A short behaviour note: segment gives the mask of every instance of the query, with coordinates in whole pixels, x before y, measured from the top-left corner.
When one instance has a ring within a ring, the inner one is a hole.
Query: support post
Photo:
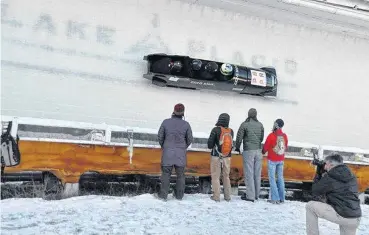
[[[128,152],[129,152],[130,164],[132,164],[133,150],[133,129],[128,129],[127,132],[127,136],[129,144],[127,148]]]

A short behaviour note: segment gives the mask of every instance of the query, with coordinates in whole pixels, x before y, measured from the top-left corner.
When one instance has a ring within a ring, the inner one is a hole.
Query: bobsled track
[[[1,115],[82,122],[157,130],[164,119],[170,116],[174,105],[179,102],[185,105],[185,119],[190,122],[194,132],[208,134],[213,127],[220,113],[227,112],[231,117],[230,125],[235,131],[246,118],[248,109],[253,107],[258,110],[258,118],[264,125],[267,134],[276,118],[282,118],[285,122],[284,130],[292,142],[339,147],[343,150],[349,147],[354,152],[355,148],[368,149],[369,94],[368,90],[367,65],[369,58],[369,11],[324,4],[318,1],[222,0],[103,0],[66,0],[58,2],[43,0],[24,1],[20,0],[2,0]],[[148,70],[142,57],[152,53],[176,54],[240,64],[253,67],[275,66],[279,80],[278,97],[274,99],[225,92],[185,90],[155,86],[141,76]],[[111,193],[125,191],[134,192],[144,189],[120,185],[114,188],[110,183]],[[17,185],[2,185],[2,189],[12,192],[25,191],[35,196],[34,189],[19,189]],[[91,186],[85,184],[86,190]],[[99,190],[97,185],[94,192]]]
[[[368,149],[369,128],[365,128],[369,119],[368,102],[369,98],[366,67],[369,60],[369,17],[367,12],[349,9],[329,8],[304,1],[251,1],[229,0],[225,1],[133,0],[121,1],[113,0],[99,1],[89,0],[77,1],[68,0],[57,3],[45,0],[36,0],[31,3],[20,0],[9,1],[3,0],[2,5],[2,50],[1,111],[3,115],[89,122],[157,129],[163,119],[169,117],[176,102],[183,102],[186,108],[185,118],[191,123],[194,131],[208,133],[221,112],[229,112],[232,126],[235,130],[246,117],[248,108],[257,107],[259,120],[264,123],[266,130],[270,129],[274,120],[279,117],[285,120],[285,129],[291,140],[344,147],[349,146]],[[197,91],[155,87],[141,75],[147,70],[142,56],[152,53],[184,54],[195,57],[237,63],[255,67],[275,65],[280,83],[276,100],[224,92]]]

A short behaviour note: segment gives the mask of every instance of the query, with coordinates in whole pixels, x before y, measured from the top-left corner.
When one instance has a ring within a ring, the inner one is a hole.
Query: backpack
[[[273,147],[273,151],[278,155],[284,155],[286,147],[285,140],[284,136],[282,135],[277,135],[276,145]]]
[[[19,143],[19,138],[17,134],[16,139],[10,134],[11,127],[13,122],[9,122],[7,129],[1,136],[1,164],[3,168],[3,166],[10,167],[19,165],[21,157],[21,156],[18,143]]]
[[[220,126],[221,130],[221,133],[219,138],[219,142],[220,148],[217,148],[216,149],[220,157],[226,157],[231,153],[233,146],[232,129],[230,128],[225,128]],[[220,152],[219,150],[220,149]]]

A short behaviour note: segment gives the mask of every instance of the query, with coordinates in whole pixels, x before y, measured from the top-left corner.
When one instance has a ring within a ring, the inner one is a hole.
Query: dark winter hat
[[[228,127],[229,126],[230,118],[229,114],[225,113],[221,113],[223,114],[220,114],[218,120],[216,124],[216,126]]]
[[[284,125],[284,121],[281,119],[277,119],[274,124],[274,127],[277,129],[279,129],[283,127]]]
[[[175,105],[174,108],[173,114],[179,116],[184,116],[184,114],[185,108],[183,104],[179,103]]]
[[[250,108],[248,112],[248,117],[251,118],[256,118],[257,116],[257,110],[254,108]]]

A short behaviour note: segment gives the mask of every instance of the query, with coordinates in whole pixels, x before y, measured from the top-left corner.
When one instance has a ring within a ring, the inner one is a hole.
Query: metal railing
[[[115,125],[101,124],[95,124],[89,123],[50,119],[6,116],[1,116],[2,124],[2,129],[6,128],[7,123],[12,121],[12,126],[11,133],[14,138],[18,134],[20,140],[66,143],[113,146],[126,146],[132,162],[133,152],[135,147],[142,148],[161,148],[156,139],[157,130],[153,129],[144,129],[137,127],[124,127]],[[331,146],[325,146],[317,144],[295,142],[289,140],[289,148],[299,149],[286,154],[286,158],[306,159],[310,160],[313,158],[310,149],[315,148],[319,149],[319,158],[323,158],[325,152],[344,152],[349,155],[356,155],[353,159],[346,160],[346,162],[353,162],[356,164],[369,164],[369,150],[357,148],[346,148]],[[195,141],[189,148],[188,151],[210,152],[206,145],[207,133],[199,133],[193,132],[194,139],[200,140],[196,143]],[[50,129],[45,133],[45,127]]]

